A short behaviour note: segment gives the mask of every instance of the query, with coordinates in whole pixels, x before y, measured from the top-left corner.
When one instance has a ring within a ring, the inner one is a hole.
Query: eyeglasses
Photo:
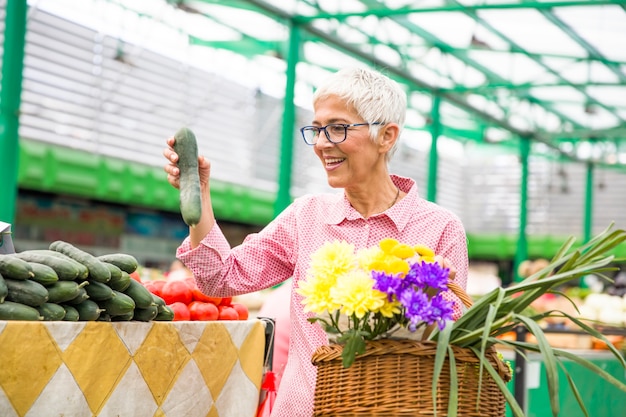
[[[311,145],[315,145],[317,142],[321,131],[324,131],[326,137],[331,143],[336,144],[340,143],[346,140],[347,136],[347,130],[352,127],[375,125],[382,124],[379,122],[374,122],[372,123],[342,124],[329,124],[323,127],[313,126],[305,126],[300,129],[303,138],[306,144]]]

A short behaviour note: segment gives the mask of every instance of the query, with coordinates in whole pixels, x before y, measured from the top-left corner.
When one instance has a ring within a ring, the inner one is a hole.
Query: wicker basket
[[[313,364],[317,366],[317,376],[314,407],[314,417],[329,416],[434,416],[435,407],[439,417],[447,416],[449,391],[451,384],[447,360],[439,377],[436,404],[432,400],[432,384],[434,372],[434,360],[437,346],[435,342],[384,339],[367,342],[366,354],[358,355],[352,367],[344,368],[342,364],[342,346],[334,344],[320,347],[312,357]],[[458,377],[458,417],[501,417],[505,415],[505,398],[495,381],[484,370],[479,393],[479,360],[470,350],[453,346]],[[509,369],[497,356],[495,349],[491,349],[486,356],[498,371],[505,382],[512,378]]]

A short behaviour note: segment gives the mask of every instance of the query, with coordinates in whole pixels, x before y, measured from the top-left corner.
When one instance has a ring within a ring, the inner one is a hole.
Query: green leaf
[[[485,357],[480,355],[480,353],[477,348],[473,348],[469,348],[474,352],[481,362],[481,366],[485,368],[493,379],[504,396],[509,405],[514,417],[525,417],[525,415],[519,404],[515,398],[513,394],[508,388],[506,384],[500,376],[493,366]]]
[[[365,353],[366,347],[365,339],[361,333],[354,329],[351,329],[342,336],[341,341],[345,343],[342,353],[342,363],[345,368],[349,368],[354,362],[356,355]]]
[[[450,372],[450,386],[448,402],[448,408],[447,417],[456,417],[458,409],[458,377],[454,352],[451,346],[447,347]]]
[[[550,400],[553,416],[558,416],[560,406],[559,401],[558,378],[556,363],[556,359],[553,350],[540,326],[535,322],[522,315],[518,315],[517,317],[528,329],[536,338],[539,349],[541,353],[546,371],[546,375]]]
[[[589,416],[588,412],[585,406],[579,391],[573,379],[563,364],[559,360],[559,365],[566,377],[569,384],[570,388],[574,395],[581,409],[586,417],[590,417]]]
[[[432,399],[434,406],[436,403],[437,393],[437,389],[439,378],[445,362],[448,348],[450,344],[449,338],[450,336],[452,326],[447,325],[440,333],[440,337],[438,339],[434,366],[432,386]],[[434,417],[438,416],[437,415],[436,407],[434,407]],[[456,368],[454,368],[454,372],[456,373]]]

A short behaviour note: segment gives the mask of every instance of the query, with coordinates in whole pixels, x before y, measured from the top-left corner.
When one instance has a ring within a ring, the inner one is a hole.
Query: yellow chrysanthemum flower
[[[402,311],[400,302],[396,301],[388,302],[386,299],[385,302],[378,311],[374,311],[376,312],[374,313],[379,312],[385,317],[389,318],[393,317],[394,314],[398,314]]]
[[[433,250],[428,247],[424,245],[414,245],[413,248],[422,258],[426,257],[427,258],[432,258],[434,259],[435,254]]]
[[[311,255],[311,259],[310,266],[307,272],[308,276],[324,277],[327,279],[333,279],[355,268],[357,264],[354,252],[354,245],[348,243],[344,241],[334,241],[332,242],[327,242],[323,245]]]
[[[317,276],[310,276],[307,280],[299,282],[299,288],[295,291],[304,297],[301,302],[304,306],[304,312],[313,312],[317,314],[321,314],[327,311],[335,311],[339,306],[334,303],[330,295],[330,291],[336,282],[336,278],[331,280],[327,276],[323,277]]]
[[[399,258],[404,259],[410,258],[415,255],[415,250],[409,245],[401,243],[398,243],[397,245],[392,248],[390,254]]]
[[[395,246],[399,244],[398,240],[391,238],[384,238],[379,242],[379,246],[382,251],[387,253],[391,253],[391,252]]]
[[[369,312],[378,311],[384,304],[386,299],[386,295],[379,291],[373,289],[374,281],[367,271],[359,270],[355,270],[341,277],[330,291],[330,295],[334,303],[341,305],[341,312],[349,316],[354,315],[359,319]]]

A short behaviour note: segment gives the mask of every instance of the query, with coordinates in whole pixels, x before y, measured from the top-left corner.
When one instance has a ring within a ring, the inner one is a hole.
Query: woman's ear
[[[381,126],[380,141],[380,149],[381,153],[387,153],[394,145],[398,139],[400,131],[399,125],[395,123],[389,123]]]

